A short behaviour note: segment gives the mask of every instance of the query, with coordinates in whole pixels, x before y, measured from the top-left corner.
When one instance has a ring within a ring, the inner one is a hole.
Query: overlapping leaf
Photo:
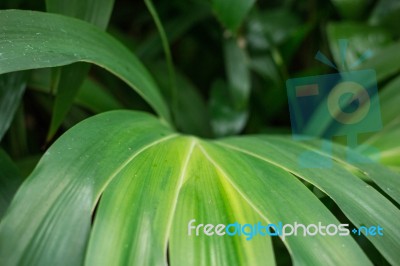
[[[118,76],[139,93],[154,109],[165,120],[170,121],[169,111],[154,81],[142,64],[130,51],[114,39],[96,27],[79,20],[58,15],[31,11],[12,10],[0,11],[0,74],[19,70],[60,66],[82,61],[96,64],[108,70]]]
[[[19,105],[25,90],[26,83],[25,76],[23,72],[19,72],[2,75],[0,75],[0,142],[8,129],[14,117],[14,115]]]
[[[312,169],[301,168],[297,162],[298,155],[306,151],[316,150],[282,137],[241,137],[210,141],[176,134],[151,115],[128,111],[113,111],[90,118],[70,130],[47,151],[35,170],[19,190],[0,226],[0,256],[2,265],[119,265],[138,264],[143,265],[166,264],[168,257],[170,265],[274,265],[274,258],[270,238],[258,236],[249,241],[243,236],[188,236],[188,222],[193,219],[198,223],[278,223],[304,223],[340,224],[337,219],[300,180],[314,185],[333,199],[355,226],[380,224],[384,229],[384,236],[366,236],[391,264],[399,261],[400,234],[397,227],[400,219],[400,210],[377,190],[360,179],[358,166],[334,159],[332,168]],[[284,242],[295,264],[356,265],[370,265],[369,259],[351,236],[317,236],[310,237],[287,237]],[[378,176],[387,169],[377,164],[363,166],[363,172],[370,180],[400,178],[395,174]],[[399,201],[399,192],[395,182],[375,182],[385,190],[390,189],[393,200]],[[333,160],[331,155],[317,152],[320,160]],[[346,151],[339,146],[335,146],[335,154]],[[91,217],[95,223],[91,229]]]
[[[368,137],[360,148],[362,150],[368,147],[374,147],[371,157],[376,159],[385,164],[391,166],[396,167],[400,167],[400,148],[392,143],[397,143],[400,130],[400,117],[398,113],[398,105],[400,98],[398,92],[400,84],[400,77],[396,77],[387,84],[382,90],[379,96],[381,104],[382,122],[384,126],[382,130]]]
[[[53,109],[52,118],[48,134],[48,138],[50,138],[55,134],[68,112],[74,100],[77,95],[82,84],[90,69],[90,65],[82,63],[77,63],[59,69],[58,81],[55,85],[58,87],[54,90],[57,92]],[[46,0],[47,12],[57,13],[81,19],[89,22],[104,30],[106,27],[110,18],[112,9],[113,9],[114,0],[104,0],[98,1],[84,0],[76,1]]]
[[[245,49],[239,45],[239,40],[233,38],[229,38],[224,41],[225,65],[226,67],[227,83],[217,80],[212,89],[210,100],[211,123],[215,135],[220,137],[239,133],[245,127],[248,117],[248,103],[250,95],[251,82],[247,55]]]

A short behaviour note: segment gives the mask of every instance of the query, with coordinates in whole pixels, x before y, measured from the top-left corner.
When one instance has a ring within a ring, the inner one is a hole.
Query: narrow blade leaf
[[[0,11],[0,53],[0,73],[4,73],[27,69],[61,66],[80,61],[92,63],[103,67],[123,80],[140,94],[154,109],[160,116],[169,122],[170,118],[169,111],[152,77],[136,57],[126,48],[107,34],[103,32],[98,28],[80,20],[66,17],[59,15],[30,11],[12,10]]]
[[[23,72],[13,73],[0,75],[0,141],[10,126],[21,100],[26,86],[25,76]]]

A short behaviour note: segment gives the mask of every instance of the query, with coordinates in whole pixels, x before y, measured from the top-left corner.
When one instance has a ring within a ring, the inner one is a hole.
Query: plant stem
[[[168,39],[163,26],[155,8],[151,0],[144,0],[145,4],[153,19],[155,23],[160,36],[167,63],[168,73],[169,73],[170,93],[172,109],[171,115],[174,123],[174,110],[177,110],[178,99],[176,82],[175,71]]]

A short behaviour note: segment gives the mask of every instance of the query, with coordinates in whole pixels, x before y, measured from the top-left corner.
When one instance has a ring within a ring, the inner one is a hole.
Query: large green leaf
[[[90,216],[98,198],[113,175],[118,173],[118,168],[110,168],[110,157],[121,167],[138,148],[146,149],[147,145],[153,145],[158,142],[160,137],[170,134],[167,129],[163,129],[155,118],[150,122],[147,116],[141,116],[129,122],[126,119],[126,113],[116,113],[115,117],[105,117],[101,118],[105,126],[99,126],[98,121],[88,124],[85,130],[92,134],[84,136],[72,135],[68,138],[73,142],[61,144],[56,150],[50,150],[45,154],[32,176],[42,173],[49,178],[46,183],[39,184],[34,180],[40,180],[33,177],[29,179],[18,193],[25,196],[33,192],[36,203],[32,201],[32,205],[18,204],[19,199],[15,199],[14,203],[21,207],[20,214],[9,212],[5,219],[14,219],[13,217],[20,217],[20,225],[32,221],[25,232],[13,241],[8,241],[7,238],[16,233],[6,222],[1,226],[4,234],[0,238],[0,256],[2,265],[24,264],[37,265],[78,265],[82,263],[84,254],[83,248],[86,244],[90,226]],[[73,162],[72,158],[76,157],[82,164],[97,165],[97,173],[81,171],[81,167],[75,162],[73,167],[67,163],[63,167],[56,169],[47,168],[43,173],[40,165],[47,165],[46,161],[55,159],[54,154],[59,162]],[[37,237],[41,238],[41,231],[54,221],[55,217],[65,217],[66,221],[47,228],[52,230],[51,236],[46,234],[47,241],[32,245],[32,241],[36,241]],[[40,245],[47,244],[53,245],[55,249],[42,249]],[[111,140],[115,137],[120,139],[111,147]],[[46,187],[51,188],[52,193],[42,193]],[[100,139],[92,138],[94,131],[98,136],[102,135]],[[112,133],[111,138],[106,139],[107,132]],[[5,255],[6,253],[21,254],[16,256]],[[44,186],[39,189],[35,189],[35,185]],[[62,242],[58,237],[62,234]],[[65,153],[60,150],[73,152]],[[133,134],[126,134],[129,130]],[[70,171],[76,169],[75,174]],[[64,207],[58,209],[59,204]],[[37,217],[33,222],[32,217]],[[60,196],[61,191],[64,196]],[[41,205],[41,201],[46,203]],[[113,153],[117,151],[118,155]],[[81,176],[76,179],[77,175]],[[23,217],[19,216],[24,213]]]
[[[60,66],[82,61],[96,64],[106,69],[119,77],[138,92],[154,109],[165,120],[170,121],[169,111],[153,79],[145,68],[131,52],[114,39],[96,27],[80,20],[57,15],[30,11],[9,10],[0,12],[0,57],[0,74],[18,70],[49,67]]]
[[[177,134],[151,115],[129,111],[113,111],[90,118],[73,128],[53,144],[43,157],[34,171],[18,191],[0,226],[0,256],[2,265],[143,265],[166,264],[168,257],[170,265],[266,265],[275,264],[270,237],[257,235],[246,241],[246,235],[225,236],[188,235],[188,223],[195,218],[195,224],[267,223],[340,224],[338,220],[308,188],[307,184],[315,186],[332,198],[354,226],[380,226],[384,228],[384,236],[366,236],[385,258],[393,264],[399,261],[400,235],[398,228],[400,210],[380,192],[364,181],[375,182],[395,200],[400,201],[398,185],[392,178],[399,180],[399,175],[392,173],[388,176],[386,168],[378,164],[352,165],[334,157],[331,168],[313,169],[302,168],[297,161],[303,152],[317,152],[315,163],[326,160],[332,160],[332,156],[284,137],[255,136],[230,138],[212,141]],[[283,242],[296,265],[371,265],[369,259],[351,236],[317,236],[287,236]],[[347,153],[341,146],[335,146],[335,154]]]
[[[173,221],[170,244],[170,257],[171,265],[256,265],[260,264],[259,254],[263,254],[262,265],[274,265],[274,254],[272,248],[270,236],[256,237],[249,241],[244,238],[234,237],[230,239],[223,237],[212,237],[205,235],[196,236],[194,231],[190,237],[187,232],[188,222],[195,218],[194,224],[227,224],[237,222],[244,224],[254,224],[265,219],[262,215],[254,210],[249,202],[244,199],[240,192],[231,184],[229,179],[207,152],[201,141],[193,140],[192,145],[192,152],[185,169],[176,206],[175,216]]]
[[[339,165],[334,161],[332,161],[333,165],[328,172],[326,168],[303,168],[298,166],[298,159],[306,151],[305,147],[293,142],[280,138],[270,137],[267,141],[268,145],[263,145],[259,143],[258,139],[237,139],[233,142],[236,147],[232,147],[229,140],[228,143],[229,147],[282,167],[291,173],[314,185],[331,197],[351,221],[357,226],[365,225],[369,226],[378,224],[387,229],[400,234],[396,228],[396,219],[400,218],[400,212],[392,203],[370,186],[365,183],[355,176],[355,171],[360,172],[374,180],[381,179],[385,184],[378,181],[376,184],[381,186],[385,191],[389,192],[394,191],[395,193],[393,198],[400,202],[400,194],[398,176],[390,171],[386,172],[384,167],[379,171],[379,166],[372,162],[362,165],[362,169],[354,165],[353,171],[344,170],[345,166],[342,161]],[[400,243],[396,236],[389,235],[385,239],[372,236],[366,236],[386,257],[391,262],[397,261],[399,257],[396,250],[399,248]],[[316,166],[326,160],[333,160],[330,154],[317,153],[314,157],[310,157]],[[389,213],[399,217],[394,219],[383,216]],[[396,177],[390,183],[384,180],[393,179],[393,174]],[[315,149],[309,149],[317,152]],[[364,199],[361,201],[356,199]]]

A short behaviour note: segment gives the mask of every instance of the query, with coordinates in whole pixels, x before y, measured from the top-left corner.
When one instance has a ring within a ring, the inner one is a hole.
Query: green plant
[[[179,2],[173,4],[180,10],[194,12],[163,25],[151,1],[145,1],[161,36],[153,35],[141,44],[116,30],[112,33],[128,46],[133,47],[142,60],[109,34],[102,31],[108,23],[114,1],[83,1],[67,5],[63,1],[47,0],[47,10],[85,19],[99,27],[67,16],[34,11],[10,10],[0,11],[0,90],[1,137],[9,130],[2,144],[30,176],[20,185],[23,176],[4,150],[0,150],[0,197],[0,265],[126,265],[268,265],[292,263],[302,265],[363,265],[399,262],[400,180],[398,172],[400,153],[396,141],[400,127],[396,105],[400,96],[396,89],[400,79],[393,76],[399,72],[398,54],[392,55],[399,45],[396,35],[380,16],[380,1],[373,10],[371,19],[377,26],[367,25],[359,8],[343,6],[346,1],[331,1],[345,17],[361,17],[357,23],[342,21],[329,24],[325,48],[330,47],[335,60],[339,61],[335,39],[346,37],[355,42],[349,49],[351,61],[364,51],[359,45],[368,40],[376,55],[358,68],[375,67],[382,87],[381,102],[385,128],[380,132],[365,136],[362,141],[381,148],[380,154],[368,154],[372,159],[381,154],[380,163],[370,160],[368,164],[350,163],[343,159],[348,151],[361,160],[367,159],[357,151],[351,151],[337,143],[332,154],[317,150],[324,140],[307,143],[296,142],[279,130],[277,135],[267,134],[232,136],[243,131],[251,133],[272,132],[271,128],[263,128],[259,110],[270,110],[269,121],[284,114],[286,96],[282,89],[291,69],[289,65],[307,38],[311,39],[322,18],[313,18],[300,25],[301,16],[292,13],[299,8],[289,1],[273,13],[267,13],[261,6],[251,9],[255,1],[228,1],[214,0],[208,5],[194,1],[195,9]],[[211,24],[209,34],[219,34],[226,71],[226,80],[218,76],[211,86],[208,106],[201,93],[180,71],[185,68],[185,58],[178,62],[181,69],[174,67],[169,43],[202,19],[210,19],[211,9],[225,29],[225,36]],[[188,236],[188,222],[193,219],[205,224],[297,222],[331,224],[348,223],[356,227],[379,225],[384,228],[384,236],[346,237],[339,236],[287,237],[284,241],[268,236],[256,237],[249,241],[240,236],[228,237]],[[30,155],[25,130],[21,98],[26,87],[33,91],[33,99],[25,99],[47,108],[52,117],[46,139],[58,138],[40,157],[39,163]],[[314,151],[334,164],[330,168],[307,169],[299,166],[298,158],[304,151]],[[125,86],[99,68],[93,69],[88,79],[89,66],[87,62],[105,69],[122,80],[146,101],[147,105],[121,87]],[[56,135],[58,127],[68,128],[82,118],[86,118],[60,137]],[[315,73],[313,66],[307,59],[304,63],[308,73]],[[134,105],[124,106],[123,97],[133,99]],[[143,111],[114,110],[125,107],[135,108]],[[25,165],[35,165],[32,174]],[[167,60],[160,59],[164,50]],[[150,114],[149,105],[157,115]],[[268,91],[259,89],[268,85]],[[120,92],[119,100],[114,91]],[[324,7],[328,13],[331,7]]]

